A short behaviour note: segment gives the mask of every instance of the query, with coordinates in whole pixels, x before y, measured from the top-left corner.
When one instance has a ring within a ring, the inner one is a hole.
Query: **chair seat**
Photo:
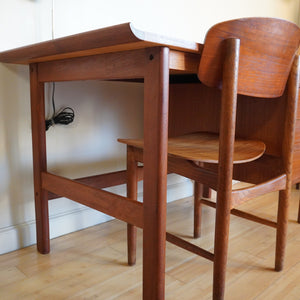
[[[168,154],[174,156],[193,161],[211,163],[218,163],[219,149],[219,138],[218,134],[203,132],[198,132],[171,138],[168,141]],[[236,138],[234,148],[234,164],[249,162],[254,160],[262,156],[265,150],[265,144],[261,141]],[[142,149],[144,145],[143,139],[118,139],[119,142]]]

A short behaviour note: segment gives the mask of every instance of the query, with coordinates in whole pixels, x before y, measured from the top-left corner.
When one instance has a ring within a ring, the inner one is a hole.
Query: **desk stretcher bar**
[[[58,176],[43,171],[42,176],[42,188],[64,197],[68,198],[74,201],[92,208],[126,222],[142,228],[143,226],[143,204],[137,201],[102,190],[76,182],[72,180]]]

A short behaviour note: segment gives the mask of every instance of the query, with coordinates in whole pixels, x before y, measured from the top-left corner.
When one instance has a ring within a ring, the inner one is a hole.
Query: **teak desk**
[[[0,62],[19,64],[28,64],[30,69],[31,107],[35,202],[37,237],[37,247],[39,252],[45,254],[50,252],[48,210],[48,200],[55,197],[65,197],[142,228],[146,237],[143,242],[143,299],[164,299],[164,289],[166,222],[167,137],[168,133],[169,73],[181,74],[196,73],[201,48],[200,44],[168,39],[136,30],[130,23],[119,25],[40,43],[0,53]],[[101,190],[101,188],[126,182],[126,172],[118,172],[75,180],[64,178],[47,172],[46,153],[45,118],[44,95],[44,82],[82,80],[93,80],[131,80],[139,79],[144,81],[144,135],[145,143],[144,166],[144,197],[143,204],[125,197]]]
[[[142,228],[144,232],[143,249],[143,300],[164,300],[164,289],[166,222],[167,137],[200,130],[218,131],[219,122],[218,118],[220,107],[218,90],[207,88],[193,79],[191,83],[169,84],[170,73],[173,83],[174,75],[177,79],[188,74],[196,74],[200,58],[202,45],[165,38],[136,30],[131,24],[123,24],[28,46],[0,53],[0,62],[9,63],[28,64],[30,68],[32,133],[33,149],[35,204],[36,211],[37,245],[39,252],[47,254],[50,250],[49,239],[48,200],[59,197],[65,197]],[[126,182],[126,172],[123,171],[72,180],[47,173],[44,94],[44,82],[87,80],[91,79],[104,80],[144,80],[144,172],[139,172],[139,178],[144,178],[144,195],[143,204],[138,202],[100,189]],[[266,140],[268,155],[276,155],[281,149],[283,121],[281,114],[284,109],[286,94],[281,97],[266,101],[254,100],[245,96],[239,96],[237,112],[237,131],[239,135]],[[252,181],[262,180],[279,167],[272,163],[259,174],[254,170],[261,161],[257,160],[250,165],[246,172],[239,170],[238,165],[234,170],[234,179]],[[300,182],[300,106],[299,106],[293,165],[293,183]]]

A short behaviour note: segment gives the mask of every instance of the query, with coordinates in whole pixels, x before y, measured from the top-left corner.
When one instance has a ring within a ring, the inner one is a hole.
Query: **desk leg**
[[[47,191],[42,189],[41,172],[46,171],[46,144],[45,121],[44,91],[44,83],[40,83],[38,80],[37,68],[37,64],[32,64],[30,67],[30,77],[31,99],[31,108],[32,130],[33,158],[34,188],[36,221],[37,245],[38,251],[43,254],[49,253],[50,249],[49,234],[48,204],[48,198]]]
[[[166,231],[166,195],[167,173],[167,149],[168,127],[168,102],[169,80],[169,48],[155,48],[150,50],[146,69],[144,85],[144,181],[144,205],[143,244],[143,300],[160,300],[164,299],[165,278],[165,253]]]

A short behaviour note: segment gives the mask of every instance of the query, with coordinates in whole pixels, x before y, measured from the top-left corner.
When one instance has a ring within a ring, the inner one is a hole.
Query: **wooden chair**
[[[220,109],[219,128],[218,132],[195,132],[181,136],[169,138],[168,155],[168,172],[182,175],[196,181],[195,236],[199,235],[199,208],[201,204],[207,204],[216,208],[216,215],[214,253],[209,252],[167,232],[168,241],[211,260],[214,264],[213,287],[213,299],[223,299],[224,293],[229,231],[230,213],[276,228],[276,247],[275,270],[280,271],[283,267],[288,216],[288,207],[291,185],[291,166],[299,82],[299,57],[296,53],[300,40],[300,29],[294,24],[283,20],[268,18],[246,18],[224,22],[213,26],[207,33],[198,71],[199,81],[208,87],[221,89]],[[261,97],[261,101],[268,101],[272,98],[285,97],[284,109],[281,117],[285,119],[282,134],[282,149],[276,152],[268,150],[269,141],[259,140],[250,136],[239,136],[238,120],[244,117],[241,113],[255,113],[237,109],[238,95],[248,95],[250,100]],[[277,223],[234,209],[238,205],[255,197],[274,191],[279,191],[279,198]],[[143,140],[129,139],[119,139],[120,142],[127,144],[128,196],[136,200],[137,176],[137,162],[143,162]],[[135,228],[128,224],[128,264],[135,264]],[[202,194],[200,184],[206,187],[217,191],[216,203],[201,198]],[[232,190],[232,178],[242,179],[251,183],[250,187]]]

